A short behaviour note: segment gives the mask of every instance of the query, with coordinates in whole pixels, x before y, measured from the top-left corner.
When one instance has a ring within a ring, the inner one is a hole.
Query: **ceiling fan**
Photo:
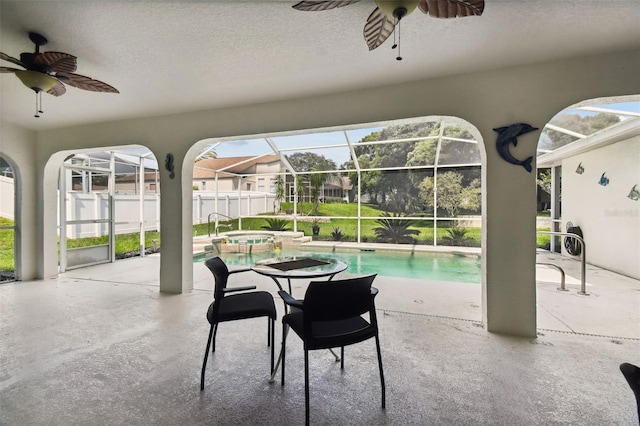
[[[62,96],[66,91],[65,84],[81,89],[90,91],[112,93],[119,93],[119,91],[110,85],[98,80],[74,73],[77,68],[77,58],[70,54],[59,52],[40,52],[40,46],[46,45],[49,41],[43,36],[34,32],[29,32],[29,38],[35,45],[35,53],[24,52],[20,54],[20,60],[0,52],[0,59],[7,61],[24,68],[24,70],[8,67],[0,67],[0,73],[14,73],[24,85],[36,92],[36,112],[35,117],[39,117],[39,113],[43,113],[41,106],[42,102],[41,97],[42,92],[46,92],[55,96]]]
[[[397,60],[401,60],[400,49],[400,21],[417,7],[424,13],[437,18],[450,18],[482,15],[484,8],[484,0],[418,0],[396,1],[375,0],[376,7],[367,19],[364,29],[364,37],[370,51],[378,47],[393,33],[394,37],[393,49],[398,48]],[[302,1],[292,6],[295,10],[308,11],[322,11],[346,6],[357,2],[357,0],[349,1]],[[398,25],[398,41],[395,43],[395,29]]]

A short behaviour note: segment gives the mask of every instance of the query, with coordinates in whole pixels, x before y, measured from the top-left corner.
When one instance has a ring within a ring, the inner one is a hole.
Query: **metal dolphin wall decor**
[[[510,153],[509,148],[510,143],[517,147],[517,137],[521,135],[539,129],[525,123],[517,123],[509,126],[494,128],[493,130],[499,133],[496,144],[497,150],[500,156],[506,161],[513,164],[522,166],[529,172],[533,171],[531,164],[533,157],[531,156],[523,161],[517,159]]]

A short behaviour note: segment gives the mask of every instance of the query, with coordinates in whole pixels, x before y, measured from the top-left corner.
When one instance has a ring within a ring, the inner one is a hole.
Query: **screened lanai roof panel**
[[[347,145],[346,139],[342,131],[334,131],[330,132],[323,132],[291,135],[285,136],[271,137],[277,147],[284,150],[288,149],[306,147],[328,147],[336,145]]]
[[[582,106],[564,110],[554,116],[542,131],[538,147],[538,155],[550,152],[573,143],[578,143],[583,140],[602,132],[606,132],[625,121],[638,119],[640,115],[640,102],[617,103]]]
[[[254,157],[271,154],[276,154],[264,138],[259,138],[255,139],[246,139],[220,142],[215,144],[211,152],[218,158],[244,157],[249,156]]]
[[[441,144],[440,152],[438,160],[438,165],[457,165],[480,164],[481,160],[480,152],[476,143],[447,140],[443,140]]]

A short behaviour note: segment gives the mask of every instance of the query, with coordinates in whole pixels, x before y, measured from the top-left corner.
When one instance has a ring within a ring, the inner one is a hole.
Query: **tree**
[[[198,162],[207,159],[215,159],[217,158],[217,154],[213,148],[209,149],[208,148],[205,148],[204,152],[199,155],[196,158],[195,162]]]
[[[299,173],[315,171],[333,171],[337,170],[337,166],[334,161],[326,158],[324,156],[309,152],[299,152],[286,156],[289,162],[295,171]],[[297,185],[296,190],[298,194],[298,201],[302,202],[306,184],[310,184],[310,197],[314,204],[314,215],[318,215],[318,206],[322,185],[333,175],[330,173],[311,173],[306,175],[298,174]]]
[[[462,208],[474,210],[480,207],[481,187],[479,178],[471,180],[467,186],[463,186],[463,175],[457,172],[449,171],[438,175],[437,192],[437,206],[447,211],[449,217],[456,217]],[[427,209],[433,209],[433,177],[427,177],[419,184],[420,192],[420,198]]]
[[[543,190],[549,194],[551,194],[552,187],[552,183],[551,174],[550,170],[543,170],[539,172],[537,180],[537,185]]]
[[[284,180],[282,176],[283,175],[277,175],[275,179],[275,198],[278,205],[278,212],[280,209],[282,200],[284,200],[285,196],[285,191]],[[274,207],[274,213],[276,212],[275,205]]]
[[[322,173],[316,173],[309,175],[309,180],[311,188],[310,193],[312,199],[314,204],[313,215],[317,216],[318,214],[319,201],[321,189],[324,184],[327,180],[330,174]]]
[[[307,180],[307,176],[305,175],[299,175],[297,176],[296,187],[296,191],[298,203],[300,206],[303,201],[304,193]]]
[[[295,171],[299,173],[315,170],[322,171],[332,171],[337,170],[337,166],[333,160],[325,158],[323,155],[319,155],[311,152],[295,152],[297,153],[285,156]]]
[[[414,124],[387,127],[379,132],[375,132],[365,137],[358,142],[354,146],[361,168],[402,168],[394,170],[369,172],[363,172],[361,176],[362,192],[367,193],[383,207],[389,211],[402,212],[417,210],[418,190],[412,179],[407,177],[407,162],[417,165],[425,161],[431,161],[432,165],[435,154],[431,140],[419,141],[409,141],[386,144],[365,145],[366,142],[381,141],[397,139],[409,139],[425,137],[430,135],[434,128],[434,123],[418,123]],[[349,176],[354,182],[357,177],[353,174]]]
[[[554,117],[550,122],[550,124],[585,135],[590,135],[596,132],[619,122],[620,118],[617,115],[608,113],[599,113],[595,115],[567,114],[560,114]],[[541,138],[541,142],[539,148],[553,150],[561,147],[575,141],[577,137],[553,130],[547,130],[546,133],[547,138]]]

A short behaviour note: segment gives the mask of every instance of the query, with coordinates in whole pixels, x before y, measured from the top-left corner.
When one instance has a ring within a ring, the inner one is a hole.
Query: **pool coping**
[[[309,248],[338,249],[348,251],[388,251],[392,252],[423,253],[466,256],[479,258],[481,254],[481,248],[477,247],[441,246],[433,246],[413,244],[364,243],[327,241],[312,241],[300,245],[300,248]]]
[[[445,246],[432,246],[413,244],[366,243],[326,241],[308,241],[300,244],[297,249],[311,249],[316,248],[324,250],[361,251],[380,251],[435,254],[464,256],[481,258],[481,248],[475,247]],[[194,247],[193,257],[198,258],[212,254],[210,252],[202,251],[203,247]],[[197,240],[202,240],[202,236],[193,240]]]

